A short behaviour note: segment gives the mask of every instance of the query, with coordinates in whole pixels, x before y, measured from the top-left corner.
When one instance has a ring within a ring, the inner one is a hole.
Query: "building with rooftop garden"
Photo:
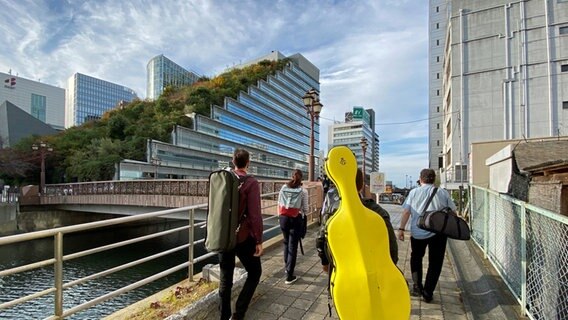
[[[223,105],[219,106],[213,105],[209,117],[197,114],[188,115],[194,120],[191,128],[177,126],[172,130],[170,142],[149,140],[147,144],[147,162],[127,160],[122,161],[116,171],[115,180],[144,179],[149,177],[183,179],[207,178],[210,172],[230,165],[235,148],[246,148],[251,154],[251,163],[248,171],[261,179],[289,179],[293,169],[301,169],[307,177],[308,167],[310,132],[310,122],[301,98],[312,88],[319,92],[319,69],[299,53],[287,57],[276,50],[267,55],[233,68],[243,68],[262,61],[285,61],[284,68],[248,87],[247,92],[241,91],[236,98],[225,97]],[[315,150],[313,154],[319,155],[319,120],[314,125]],[[316,157],[315,169],[319,167]]]
[[[150,60],[147,65],[147,99],[152,100],[159,98],[165,88],[169,86],[178,87],[190,85],[197,81],[199,79],[199,75],[191,71],[187,70],[161,54],[151,59]]]

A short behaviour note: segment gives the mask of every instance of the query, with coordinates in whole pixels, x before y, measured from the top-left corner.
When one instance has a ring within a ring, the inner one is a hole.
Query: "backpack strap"
[[[422,216],[426,211],[436,193],[438,189],[437,187],[434,187],[434,189],[432,193],[429,197],[421,213]]]

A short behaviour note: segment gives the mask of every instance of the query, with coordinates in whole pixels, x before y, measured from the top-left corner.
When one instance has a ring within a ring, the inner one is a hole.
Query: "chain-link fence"
[[[568,217],[546,210],[484,188],[471,186],[471,218],[472,238],[481,248],[498,271],[529,317],[536,320],[547,319],[568,319]]]

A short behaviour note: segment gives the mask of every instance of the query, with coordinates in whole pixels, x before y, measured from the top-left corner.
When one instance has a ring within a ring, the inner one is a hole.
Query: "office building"
[[[58,130],[62,130],[64,126],[65,90],[57,87],[36,81],[26,79],[10,73],[0,73],[0,81],[3,81],[0,85],[0,104],[6,101],[8,101],[30,115]]]
[[[165,88],[169,86],[178,87],[190,85],[197,81],[200,76],[193,72],[185,69],[163,55],[159,55],[149,60],[147,66],[147,90],[146,94],[147,99],[154,100],[160,96]]]
[[[328,146],[330,149],[335,146],[346,146],[352,150],[355,154],[357,159],[359,168],[363,168],[363,152],[361,142],[362,137],[366,139],[368,145],[365,154],[365,173],[367,182],[371,173],[379,171],[379,136],[375,129],[375,115],[374,110],[355,106],[352,111],[345,114],[345,123],[337,123],[329,126],[328,135]]]
[[[115,108],[122,102],[129,102],[133,100],[137,97],[136,93],[130,88],[79,73],[76,73],[68,79],[67,93],[65,109],[65,127],[68,128],[74,126],[78,126],[88,121],[100,119],[103,114],[107,111]]]
[[[236,99],[226,97],[222,106],[212,106],[210,117],[195,114],[191,114],[193,126],[189,128],[178,126],[173,129],[170,142],[149,140],[147,146],[147,163],[127,160],[121,162],[116,174],[115,180],[142,179],[150,177],[167,178],[207,178],[211,171],[230,166],[235,148],[246,148],[251,154],[250,172],[260,179],[289,179],[293,169],[302,169],[307,179],[308,171],[310,132],[310,122],[301,98],[312,88],[319,92],[319,69],[299,53],[287,57],[276,51],[254,61],[268,60],[273,61],[289,59],[283,69],[249,87],[245,93],[241,91]],[[319,155],[319,120],[314,125],[315,148],[314,155]],[[251,64],[250,62],[233,68],[242,68]],[[317,157],[315,167],[320,165]]]
[[[468,182],[471,144],[476,142],[560,136],[568,135],[568,48],[568,1],[474,1],[453,0],[448,2],[448,21],[442,73],[442,111],[445,116],[442,124],[444,141],[442,182],[449,189]]]
[[[443,166],[443,158],[442,154],[443,146],[443,117],[442,106],[443,102],[442,95],[442,69],[446,37],[447,23],[447,4],[448,0],[429,0],[429,22],[428,26],[429,34],[428,67],[429,89],[428,93],[429,109],[429,134],[428,138],[429,150],[429,168],[437,170]]]

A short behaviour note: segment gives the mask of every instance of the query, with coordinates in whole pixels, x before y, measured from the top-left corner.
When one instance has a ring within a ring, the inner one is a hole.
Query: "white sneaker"
[[[296,276],[290,276],[286,279],[285,284],[289,285],[295,283],[298,279],[298,277]]]

